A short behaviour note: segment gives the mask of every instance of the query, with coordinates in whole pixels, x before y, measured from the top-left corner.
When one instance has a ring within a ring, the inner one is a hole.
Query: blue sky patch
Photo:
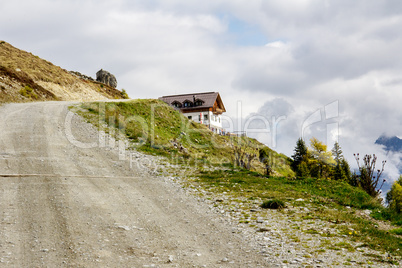
[[[238,19],[232,16],[225,16],[225,18],[228,22],[228,31],[231,39],[236,45],[245,46],[263,46],[268,43],[268,39],[266,36],[257,25],[250,24],[244,21]]]

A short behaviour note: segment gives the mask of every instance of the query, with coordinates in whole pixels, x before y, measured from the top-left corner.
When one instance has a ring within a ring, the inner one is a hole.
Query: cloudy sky
[[[318,137],[332,147],[333,140],[339,133],[339,141],[348,160],[353,164],[353,153],[377,153],[380,160],[388,159],[387,168],[390,177],[399,176],[395,166],[399,159],[398,155],[386,155],[373,142],[383,133],[402,136],[402,52],[402,2],[395,0],[374,1],[358,0],[271,0],[208,0],[204,1],[186,0],[149,0],[145,1],[127,0],[73,0],[69,1],[53,0],[17,0],[0,2],[0,38],[17,47],[31,52],[69,70],[74,70],[93,76],[101,67],[117,75],[119,89],[124,88],[132,98],[156,98],[163,95],[211,91],[219,91],[226,107],[228,116],[234,118],[253,119],[269,122],[267,133],[251,133],[279,151],[291,155],[298,137]]]

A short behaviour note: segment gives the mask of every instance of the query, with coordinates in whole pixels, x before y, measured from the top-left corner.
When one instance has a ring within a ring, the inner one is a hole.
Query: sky
[[[395,0],[374,1],[358,0],[251,0],[247,1],[233,0],[151,0],[145,1],[129,0],[73,0],[69,1],[53,0],[17,0],[0,2],[0,38],[21,49],[31,52],[60,66],[92,76],[101,68],[109,71],[117,77],[119,89],[125,88],[131,98],[155,98],[165,95],[186,93],[218,91],[225,105],[226,125],[260,128],[247,131],[250,136],[256,137],[276,150],[291,157],[297,138],[302,137],[307,141],[312,137],[317,137],[332,148],[334,140],[338,140],[345,156],[352,166],[357,166],[352,153],[377,154],[379,161],[387,160],[386,170],[389,180],[396,180],[399,175],[397,164],[401,162],[399,154],[387,154],[374,142],[381,134],[402,136],[402,52],[402,2]]]

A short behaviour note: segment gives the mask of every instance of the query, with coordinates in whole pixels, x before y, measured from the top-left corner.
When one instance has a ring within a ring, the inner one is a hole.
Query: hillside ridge
[[[109,99],[120,99],[125,97],[122,92],[105,84],[80,77],[50,62],[28,52],[19,49],[4,41],[0,41],[0,102],[23,102],[52,100],[69,101],[89,101]]]

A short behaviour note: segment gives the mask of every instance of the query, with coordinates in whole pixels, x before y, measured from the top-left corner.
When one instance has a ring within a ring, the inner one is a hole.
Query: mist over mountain
[[[387,136],[383,134],[376,140],[375,144],[378,144],[383,146],[384,152],[385,150],[390,161],[394,163],[395,167],[399,172],[401,175],[402,171],[402,139],[401,139],[396,136]]]
[[[383,145],[385,150],[388,152],[390,151],[393,152],[402,152],[402,139],[401,139],[396,136],[389,137],[383,134],[376,140],[375,144]]]

